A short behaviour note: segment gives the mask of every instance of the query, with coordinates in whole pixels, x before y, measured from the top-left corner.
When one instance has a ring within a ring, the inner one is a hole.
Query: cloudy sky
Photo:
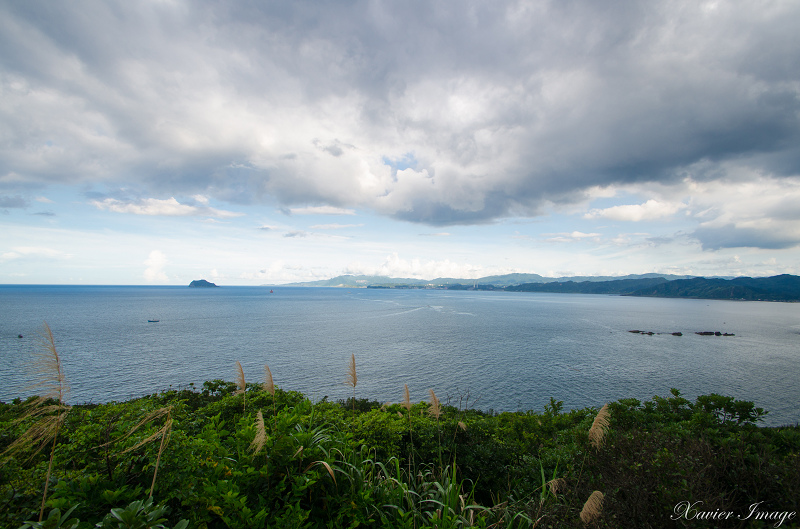
[[[0,283],[183,284],[202,277],[224,285],[276,284],[358,273],[427,278],[531,272],[549,276],[645,273],[764,276],[800,270],[800,1],[638,1],[298,1],[287,2],[143,0],[53,2],[0,0]]]

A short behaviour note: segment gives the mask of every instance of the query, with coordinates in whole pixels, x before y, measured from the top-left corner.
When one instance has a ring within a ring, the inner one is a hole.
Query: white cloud
[[[364,226],[364,224],[337,224],[324,224],[314,225],[309,228],[312,229],[331,230],[342,229],[360,227]]]
[[[49,259],[69,259],[71,255],[55,249],[44,247],[20,246],[14,247],[10,251],[0,254],[0,262],[4,262],[26,258]]]
[[[300,215],[355,215],[355,211],[351,209],[342,208],[330,206],[315,206],[313,207],[290,208],[290,213]]]
[[[779,179],[759,177],[755,176],[744,181],[721,181],[699,182],[687,180],[686,184],[692,191],[690,206],[694,217],[700,222],[693,235],[708,249],[747,247],[771,249],[782,249],[800,246],[800,189],[800,177]]]
[[[583,217],[587,219],[595,219],[602,218],[614,220],[635,222],[655,220],[669,217],[681,210],[687,208],[686,204],[662,202],[654,199],[651,199],[642,204],[634,205],[620,205],[602,209],[593,209]]]
[[[207,216],[219,218],[232,218],[244,215],[240,213],[220,210],[208,207],[201,207],[181,204],[173,197],[168,199],[158,199],[152,198],[144,199],[133,202],[127,202],[112,198],[92,201],[90,203],[99,209],[120,213],[125,213],[139,215],[162,216]]]
[[[598,238],[603,235],[600,233],[585,233],[578,231],[574,231],[570,233],[561,233],[543,234],[546,238],[546,242],[570,242],[579,241],[585,239]]]
[[[343,274],[385,276],[402,278],[431,279],[445,277],[473,279],[487,275],[486,270],[482,267],[465,263],[461,264],[452,262],[448,259],[440,260],[402,259],[397,253],[391,253],[380,265],[368,265],[358,262],[349,263],[343,272]]]
[[[143,263],[146,267],[144,274],[144,278],[148,283],[157,282],[164,282],[168,281],[168,277],[165,272],[164,268],[168,262],[166,256],[161,252],[157,250],[152,250],[147,258]]]

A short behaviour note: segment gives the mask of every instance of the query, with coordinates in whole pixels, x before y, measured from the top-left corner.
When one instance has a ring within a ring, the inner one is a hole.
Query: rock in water
[[[213,283],[207,281],[203,279],[199,279],[201,280],[192,280],[188,287],[210,288],[217,287],[217,285]]]

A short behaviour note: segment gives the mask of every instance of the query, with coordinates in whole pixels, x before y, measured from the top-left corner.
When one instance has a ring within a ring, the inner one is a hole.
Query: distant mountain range
[[[438,278],[429,280],[409,278],[393,278],[385,276],[343,275],[326,280],[287,284],[283,286],[328,287],[363,288],[370,287],[430,287],[435,288],[459,285],[470,286],[490,286],[496,289],[530,283],[546,283],[572,281],[587,282],[597,282],[617,280],[654,278],[677,279],[684,279],[694,277],[690,276],[655,274],[630,275],[618,277],[612,276],[579,276],[555,278],[546,277],[536,274],[527,274],[515,273],[513,274],[499,275],[482,277],[478,279],[450,278]]]
[[[449,278],[426,280],[407,278],[393,278],[382,276],[361,276],[345,275],[326,280],[292,284],[284,286],[415,289],[426,288],[461,290],[500,290],[522,292],[573,293],[658,297],[761,301],[800,301],[800,277],[786,274],[771,277],[753,278],[748,277],[726,278],[710,278],[664,274],[646,274],[617,277],[602,276],[549,278],[534,274],[508,274],[497,276],[487,276],[476,280]]]

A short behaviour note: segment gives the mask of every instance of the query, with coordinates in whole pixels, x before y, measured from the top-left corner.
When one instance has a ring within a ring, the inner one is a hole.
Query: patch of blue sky
[[[384,164],[392,168],[392,173],[393,177],[396,176],[397,172],[409,169],[416,169],[418,166],[418,161],[413,152],[408,152],[403,155],[395,158],[391,158],[383,155],[382,160]]]

